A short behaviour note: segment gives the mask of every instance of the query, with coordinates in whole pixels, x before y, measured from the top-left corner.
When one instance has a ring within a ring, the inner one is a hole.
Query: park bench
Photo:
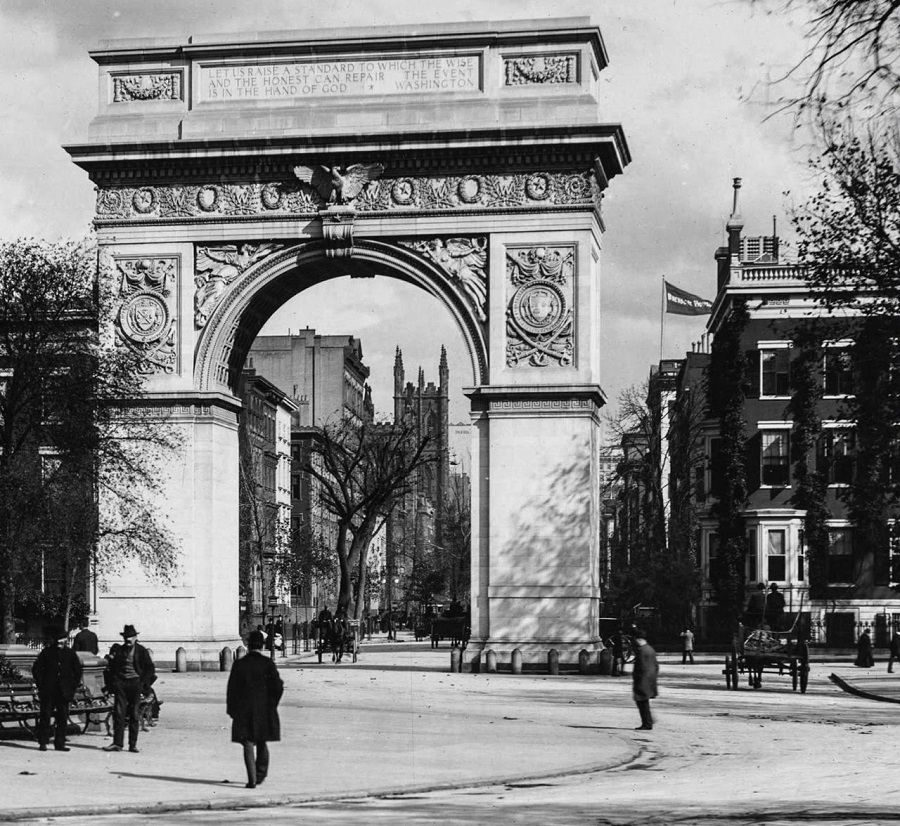
[[[0,685],[0,730],[8,723],[15,723],[34,737],[36,724],[40,715],[40,702],[36,687],[33,683]],[[69,707],[70,722],[76,724],[81,733],[85,733],[92,723],[105,722],[113,708],[113,699],[105,693],[93,694],[86,686],[80,685]],[[72,721],[71,717],[84,717],[83,721]]]

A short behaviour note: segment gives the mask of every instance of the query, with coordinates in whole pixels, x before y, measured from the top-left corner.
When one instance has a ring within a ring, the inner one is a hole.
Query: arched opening
[[[470,526],[451,532],[449,519],[471,518],[471,486],[468,482],[451,484],[453,476],[461,474],[458,461],[451,470],[450,428],[469,415],[448,418],[445,342],[468,354],[466,376],[458,376],[454,387],[461,402],[460,385],[485,382],[487,371],[484,329],[468,297],[460,293],[444,271],[410,250],[379,241],[359,244],[348,258],[332,258],[319,242],[273,251],[234,280],[203,331],[198,344],[195,377],[199,389],[232,394],[244,400],[238,447],[241,526],[239,532],[241,615],[246,622],[257,623],[275,615],[266,609],[267,599],[279,593],[272,565],[267,573],[262,547],[267,505],[248,500],[258,491],[276,487],[277,462],[251,460],[252,439],[247,433],[247,419],[258,420],[260,408],[247,395],[246,378],[250,372],[257,383],[270,378],[258,351],[255,365],[252,346],[262,332],[264,338],[283,337],[285,330],[266,330],[266,324],[278,310],[307,291],[342,289],[342,298],[352,291],[352,278],[369,284],[374,276],[396,280],[431,295],[429,313],[448,312],[455,341],[430,340],[434,350],[428,383],[403,384],[402,371],[395,362],[393,392],[379,396],[380,421],[396,425],[414,421],[416,440],[428,439],[430,460],[415,476],[396,513],[386,520],[368,571],[377,596],[372,602],[378,615],[394,610],[405,618],[421,614],[434,599],[450,604],[449,593],[468,602],[468,583]],[[314,479],[295,479],[298,461],[309,448],[310,428],[322,427],[333,410],[302,405],[297,381],[274,381],[301,408],[294,410],[290,447],[293,464],[289,528],[284,531],[290,547],[307,552],[316,544],[322,556],[335,555],[333,526],[311,520]],[[310,623],[324,604],[334,606],[335,590],[316,585],[294,593],[282,582],[283,608],[284,626]],[[339,338],[358,335],[352,327],[317,331]],[[258,549],[258,558],[247,559],[246,545]],[[244,570],[265,584],[245,579]],[[276,532],[268,531],[266,542],[272,544]],[[354,400],[363,388],[350,388]],[[448,547],[455,540],[467,550]],[[306,329],[303,339],[316,338]],[[453,494],[467,502],[450,501]],[[367,604],[364,615],[373,616]],[[263,464],[267,473],[256,473]]]

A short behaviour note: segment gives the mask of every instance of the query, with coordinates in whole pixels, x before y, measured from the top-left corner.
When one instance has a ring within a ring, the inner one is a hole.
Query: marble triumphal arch
[[[183,645],[206,662],[237,641],[238,470],[236,381],[253,338],[277,307],[312,284],[338,276],[388,275],[417,285],[437,297],[456,321],[472,356],[473,636],[469,657],[488,646],[501,653],[519,647],[528,659],[544,658],[552,646],[568,661],[597,644],[599,507],[600,309],[601,198],[607,183],[629,163],[629,152],[620,126],[599,123],[598,76],[608,62],[599,30],[581,18],[553,22],[474,24],[190,39],[185,44],[142,40],[109,42],[91,55],[99,66],[99,113],[91,122],[88,141],[66,149],[97,187],[96,228],[114,285],[116,334],[147,357],[148,404],[174,419],[184,432],[182,463],[173,471],[167,501],[182,548],[180,578],[164,588],[133,576],[112,581],[98,599],[101,638],[112,639],[125,622],[141,623],[142,636],[161,653]]]

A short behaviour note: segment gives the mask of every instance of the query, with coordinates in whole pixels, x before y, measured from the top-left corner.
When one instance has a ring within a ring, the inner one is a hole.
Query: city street
[[[725,691],[720,656],[683,667],[673,656],[662,656],[661,695],[653,705],[658,724],[652,733],[633,731],[638,721],[627,678],[446,674],[449,652],[414,645],[368,646],[357,664],[280,663],[287,688],[282,708],[283,742],[273,745],[271,777],[257,790],[245,790],[239,748],[231,743],[224,711],[224,673],[163,674],[159,694],[165,701],[159,728],[141,735],[139,755],[101,753],[106,738],[97,733],[74,738],[71,754],[40,753],[25,740],[0,740],[3,819],[65,814],[70,824],[205,823],[596,823],[600,824],[729,823],[882,823],[900,821],[900,799],[891,744],[897,733],[899,707],[846,694],[827,679],[834,670],[853,680],[853,667],[814,663],[807,695],[791,692],[789,678],[767,675],[762,690]]]

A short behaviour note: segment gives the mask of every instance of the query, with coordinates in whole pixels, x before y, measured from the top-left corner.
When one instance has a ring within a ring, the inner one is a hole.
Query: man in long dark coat
[[[232,719],[232,742],[242,743],[245,765],[248,779],[247,788],[253,788],[266,779],[269,767],[269,753],[267,742],[280,741],[280,723],[277,707],[283,693],[283,684],[274,661],[262,653],[265,639],[261,632],[253,631],[248,638],[248,654],[234,663],[229,678],[227,689],[227,713]]]
[[[140,726],[140,707],[142,696],[149,693],[152,685],[156,679],[155,667],[148,650],[137,642],[138,631],[131,625],[125,625],[122,634],[124,642],[113,646],[107,656],[107,677],[115,697],[113,713],[113,743],[104,747],[104,751],[122,751],[124,747],[124,728],[127,720],[129,736],[129,752],[138,753],[137,743]]]
[[[57,751],[70,751],[64,743],[68,721],[69,705],[82,678],[82,664],[76,653],[67,647],[68,636],[64,629],[55,627],[48,630],[48,636],[51,640],[38,656],[32,667],[32,674],[36,684],[40,701],[40,714],[37,731],[40,751],[46,751],[49,740],[51,715],[55,718],[54,747]]]
[[[99,654],[99,644],[97,635],[90,629],[86,620],[80,630],[73,640],[73,650],[76,652],[82,651],[91,653],[95,655]]]
[[[633,696],[639,711],[641,719],[641,724],[636,730],[651,730],[653,726],[653,721],[650,710],[650,700],[657,696],[657,686],[658,664],[655,650],[646,642],[646,632],[636,628],[633,633],[635,644],[635,656],[633,670]]]

